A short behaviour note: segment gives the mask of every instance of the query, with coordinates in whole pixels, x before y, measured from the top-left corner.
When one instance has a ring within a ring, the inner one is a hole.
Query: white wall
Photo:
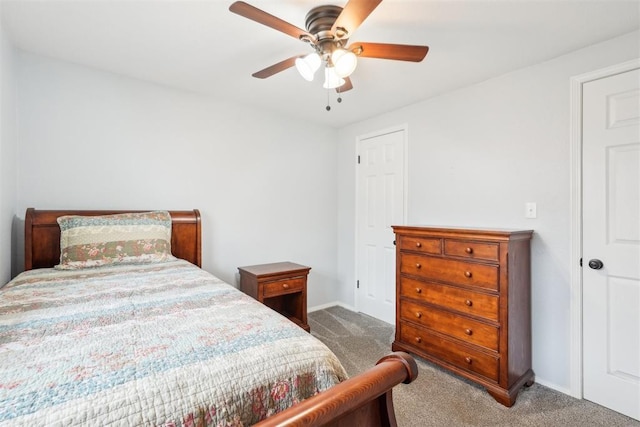
[[[16,180],[17,176],[16,159],[16,151],[17,143],[16,138],[15,97],[14,51],[2,29],[2,7],[0,4],[0,286],[10,279],[13,262],[12,242],[15,238],[12,234],[12,226],[16,204]]]
[[[200,96],[28,54],[13,55],[18,83],[17,95],[7,95],[4,76],[2,90],[3,105],[18,101],[18,126],[9,133],[19,135],[16,203],[13,212],[23,217],[25,208],[201,209],[203,216],[203,268],[234,284],[238,266],[285,259],[312,266],[308,301],[312,307],[338,300],[347,305],[354,305],[354,227],[355,139],[359,135],[406,123],[409,129],[408,216],[409,223],[534,229],[533,254],[533,312],[534,367],[538,381],[563,391],[569,391],[569,264],[569,224],[569,77],[640,56],[638,32],[343,128],[340,132]],[[13,177],[5,154],[0,154],[2,203],[16,195],[4,187]],[[524,202],[538,202],[538,219],[524,219]],[[1,149],[12,151],[16,145],[6,143],[4,111]],[[6,262],[0,259],[0,273],[7,271]],[[9,49],[2,43],[3,65]]]
[[[236,285],[238,266],[289,260],[313,267],[309,279],[309,305],[314,306],[334,302],[337,291],[336,268],[336,131],[259,111],[217,102],[213,99],[67,63],[20,53],[18,78],[19,156],[17,212],[23,218],[26,207],[45,209],[186,209],[199,208],[203,218],[203,268]]]
[[[357,136],[406,122],[409,130],[408,191],[408,223],[535,229],[532,252],[533,363],[538,381],[568,393],[570,388],[569,332],[570,322],[570,294],[569,271],[571,263],[579,261],[570,259],[569,152],[569,83],[572,76],[626,61],[640,56],[640,34],[636,32],[530,67],[502,76],[343,128],[340,133],[338,179],[341,184],[338,199],[338,225],[339,247],[338,275],[342,284],[340,299],[348,304],[354,304],[354,226],[355,140]],[[525,219],[525,202],[537,202],[538,219]]]

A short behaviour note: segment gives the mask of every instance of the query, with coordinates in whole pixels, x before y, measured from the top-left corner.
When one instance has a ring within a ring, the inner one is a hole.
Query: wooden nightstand
[[[283,315],[309,332],[310,328],[307,322],[307,277],[311,268],[309,267],[289,262],[273,263],[242,267],[238,268],[240,275],[240,288],[243,292]]]

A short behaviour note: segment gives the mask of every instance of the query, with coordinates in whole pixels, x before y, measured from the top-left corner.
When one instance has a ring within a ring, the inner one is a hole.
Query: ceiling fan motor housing
[[[333,25],[343,9],[342,7],[330,5],[322,5],[324,6],[319,6],[312,9],[307,13],[305,20],[306,27],[308,32],[316,37],[318,41],[322,41],[325,39],[334,39],[335,35],[331,31]]]

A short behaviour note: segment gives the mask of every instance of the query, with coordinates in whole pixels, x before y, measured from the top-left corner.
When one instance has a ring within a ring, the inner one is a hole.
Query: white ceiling
[[[225,102],[242,103],[337,127],[357,121],[533,64],[636,30],[640,27],[640,0],[440,0],[436,1],[384,0],[352,36],[351,41],[421,44],[431,46],[424,62],[417,63],[361,58],[352,78],[354,89],[344,94],[342,103],[337,105],[335,92],[331,91],[332,111],[326,112],[327,94],[320,81],[306,82],[292,68],[263,80],[250,77],[252,73],[296,54],[311,52],[310,47],[291,37],[229,12],[230,0],[193,1],[189,0],[101,0],[67,1],[1,0],[3,27],[15,46],[23,50],[178,88],[209,94]],[[308,10],[329,0],[246,0],[251,4],[301,28]],[[333,4],[344,6],[346,0],[334,0]]]

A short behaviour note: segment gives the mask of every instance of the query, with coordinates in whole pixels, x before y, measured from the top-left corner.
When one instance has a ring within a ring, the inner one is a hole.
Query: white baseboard
[[[337,306],[344,308],[350,311],[357,312],[357,310],[352,306],[343,303],[338,301],[328,303],[311,307],[308,308],[307,312],[312,312],[321,310],[332,307]]]
[[[547,381],[536,377],[535,382],[543,386],[550,388],[554,390],[568,395],[576,398],[581,399],[581,397],[573,396],[570,389],[565,387],[562,387],[552,382]]]

